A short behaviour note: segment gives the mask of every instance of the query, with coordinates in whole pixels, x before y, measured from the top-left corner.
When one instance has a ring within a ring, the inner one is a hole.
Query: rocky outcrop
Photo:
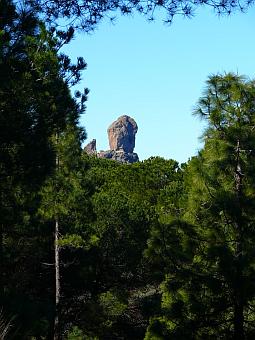
[[[96,139],[93,139],[92,141],[85,146],[84,150],[87,154],[91,155],[95,155],[97,154],[96,145]]]
[[[133,118],[126,115],[120,117],[110,125],[107,131],[108,135],[110,150],[97,152],[96,149],[96,140],[92,140],[84,149],[85,152],[89,154],[96,154],[100,158],[105,158],[114,160],[118,161],[122,163],[133,163],[139,161],[138,155],[133,152],[135,147],[135,136],[137,132],[138,128],[136,123]]]
[[[110,150],[108,151],[101,151],[97,153],[97,156],[100,158],[105,158],[114,160],[118,161],[122,163],[131,163],[138,162],[139,160],[138,155],[135,153],[127,153],[120,150],[118,151]]]

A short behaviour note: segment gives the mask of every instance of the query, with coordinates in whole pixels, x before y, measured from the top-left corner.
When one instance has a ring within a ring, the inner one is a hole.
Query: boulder
[[[110,125],[107,131],[108,135],[110,150],[119,151],[121,150],[126,153],[133,153],[135,146],[135,136],[137,132],[138,128],[136,123],[133,118],[130,117],[126,115],[124,115],[120,117]]]

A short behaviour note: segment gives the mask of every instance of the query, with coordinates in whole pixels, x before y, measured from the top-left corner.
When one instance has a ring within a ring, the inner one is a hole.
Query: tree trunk
[[[236,261],[236,276],[234,284],[234,340],[240,340],[244,339],[244,315],[243,282],[243,270],[242,266],[243,250],[243,236],[242,213],[242,206],[241,202],[242,190],[242,182],[243,176],[240,161],[240,143],[238,139],[236,151],[237,155],[237,159],[235,173],[235,177],[236,191],[238,203],[239,212],[236,224],[236,234],[237,236],[235,253]]]
[[[57,215],[55,218],[55,309],[54,330],[54,340],[61,340],[61,328],[60,326],[61,322],[60,317],[60,300],[61,296],[60,277],[60,257],[59,236],[59,219]],[[57,150],[56,157],[56,172],[60,171],[59,170],[59,159],[58,152]],[[56,144],[58,144],[58,133],[56,133]],[[56,195],[58,194],[56,191]]]
[[[60,323],[60,276],[60,271],[59,246],[59,224],[58,219],[56,219],[55,224],[55,310],[54,331],[54,340],[60,340],[61,338]]]

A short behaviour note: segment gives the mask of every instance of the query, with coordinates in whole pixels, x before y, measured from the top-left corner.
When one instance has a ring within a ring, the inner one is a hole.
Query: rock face
[[[94,138],[92,141],[85,146],[84,150],[87,154],[91,155],[95,155],[97,153],[96,146],[96,141]]]
[[[138,154],[134,153],[135,141],[135,136],[138,130],[137,125],[133,118],[126,115],[120,117],[110,125],[107,131],[108,135],[110,150],[97,152],[96,149],[96,140],[92,140],[84,149],[85,152],[89,154],[96,154],[100,158],[105,158],[114,160],[118,161],[122,163],[133,163],[139,161]]]
[[[131,163],[138,162],[139,160],[138,155],[135,153],[128,153],[124,152],[121,150],[117,151],[113,150],[108,150],[110,151],[101,151],[96,155],[100,158],[105,158],[114,160],[118,161],[122,163]]]
[[[137,132],[138,128],[136,122],[130,117],[126,115],[124,115],[120,117],[110,125],[107,131],[108,135],[110,150],[116,150],[114,151],[122,150],[127,153],[133,153],[135,145],[135,136]]]

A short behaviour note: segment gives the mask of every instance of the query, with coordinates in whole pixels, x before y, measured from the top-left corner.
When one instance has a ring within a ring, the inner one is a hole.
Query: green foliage
[[[62,227],[62,236],[60,240],[61,245],[68,245],[81,247],[87,244],[83,238],[82,240],[82,235],[87,235],[86,226],[93,217],[91,204],[89,198],[93,191],[93,186],[91,182],[85,178],[88,166],[87,162],[82,158],[80,145],[79,130],[77,127],[68,126],[65,132],[53,139],[55,145],[55,149],[57,160],[57,168],[54,174],[46,180],[45,184],[41,190],[41,204],[39,209],[39,213],[45,220],[54,221],[57,217]],[[96,242],[95,236],[90,242]]]
[[[99,304],[102,308],[103,309],[103,313],[107,316],[108,320],[108,324],[111,325],[113,321],[124,313],[127,307],[127,304],[122,301],[120,294],[114,292],[108,291],[105,293],[101,293],[99,297]]]
[[[79,327],[85,330],[94,328],[94,334],[100,337],[118,337],[123,336],[131,338],[143,338],[150,313],[158,309],[159,301],[159,296],[156,288],[158,284],[158,277],[152,273],[150,265],[144,255],[149,234],[154,225],[158,223],[159,215],[159,206],[164,207],[163,199],[170,190],[174,193],[180,186],[172,184],[181,180],[181,174],[177,163],[173,160],[168,161],[158,157],[135,164],[123,165],[109,160],[89,158],[90,164],[89,177],[95,184],[95,192],[92,199],[95,220],[89,225],[96,241],[87,252],[88,265],[92,269],[89,274],[94,281],[93,290],[97,292],[90,300],[90,311],[91,319],[81,322]]]
[[[192,158],[185,170],[184,181],[185,186],[184,193],[184,209],[177,220],[172,217],[171,228],[160,230],[159,228],[152,233],[148,245],[148,254],[156,260],[162,257],[166,275],[161,286],[162,300],[162,311],[160,317],[152,318],[146,335],[148,339],[155,334],[169,338],[188,339],[222,339],[231,338],[239,339],[254,337],[254,328],[252,324],[255,316],[250,307],[254,299],[254,253],[253,246],[255,239],[254,226],[254,205],[253,201],[255,160],[253,151],[255,146],[254,123],[254,82],[233,74],[210,76],[204,95],[199,101],[195,113],[208,121],[208,127],[204,134],[204,147],[197,157]],[[157,248],[158,257],[153,256]],[[178,239],[173,231],[177,231]]]
[[[68,340],[98,340],[98,338],[93,336],[89,336],[83,333],[82,329],[81,331],[77,326],[75,326],[68,332],[67,339]]]
[[[14,321],[15,339],[49,336],[53,310],[53,301],[54,287],[51,279],[54,274],[52,266],[52,228],[49,218],[53,215],[49,200],[57,197],[46,183],[51,183],[55,173],[55,156],[57,152],[54,138],[56,134],[61,136],[69,153],[77,159],[76,170],[78,161],[84,165],[80,174],[72,177],[70,167],[58,178],[59,185],[64,183],[63,174],[70,177],[69,185],[60,192],[61,199],[68,199],[67,204],[74,204],[75,200],[89,195],[87,182],[83,181],[86,193],[82,193],[78,183],[82,178],[87,167],[82,161],[80,145],[86,133],[77,125],[80,115],[84,110],[84,101],[86,100],[87,90],[76,98],[71,97],[69,85],[76,84],[80,77],[80,73],[86,66],[83,60],[79,60],[78,65],[72,65],[69,59],[59,53],[59,49],[67,40],[67,35],[61,35],[57,30],[47,30],[27,3],[20,7],[8,0],[1,0],[0,5],[1,18],[0,23],[1,40],[0,45],[0,173],[0,217],[0,258],[1,268],[0,291],[0,302],[4,307],[8,314],[17,316]],[[41,213],[46,200],[41,202],[43,190],[48,191],[48,205],[49,209],[47,219],[39,218],[38,209],[41,205]],[[86,215],[88,205],[84,204],[83,212],[77,208],[69,220],[69,225],[77,227],[78,223],[70,223],[75,213],[77,222]],[[72,198],[63,191],[71,189],[76,192],[76,198]],[[59,204],[54,213],[61,209],[67,214],[68,209]],[[66,155],[65,164],[70,156]],[[71,227],[68,232],[73,235]]]
[[[38,11],[42,14],[47,22],[56,25],[56,21],[63,18],[68,22],[75,26],[88,32],[93,31],[99,22],[104,18],[108,18],[113,22],[114,22],[118,13],[125,15],[131,15],[137,12],[145,17],[150,21],[154,21],[157,17],[157,13],[159,18],[163,18],[164,23],[170,25],[176,15],[181,15],[188,18],[192,18],[195,14],[196,10],[203,6],[209,6],[210,9],[213,8],[217,15],[229,15],[237,10],[243,12],[253,4],[253,0],[249,0],[237,1],[238,0],[217,1],[207,0],[203,2],[188,2],[184,0],[163,0],[159,1],[153,0],[149,2],[145,2],[140,0],[132,1],[124,0],[114,1],[106,0],[103,2],[94,1],[86,2],[79,0],[75,0],[71,1],[63,0],[61,2],[56,0],[49,3],[41,0],[30,0],[29,3]]]

